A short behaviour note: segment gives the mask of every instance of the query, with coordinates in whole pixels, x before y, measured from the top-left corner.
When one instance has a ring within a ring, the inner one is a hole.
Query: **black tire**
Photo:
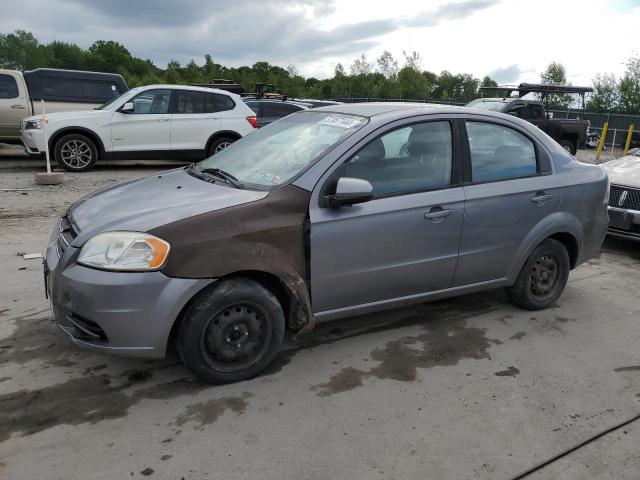
[[[547,239],[537,246],[528,258],[521,270],[515,284],[507,289],[510,300],[516,305],[527,310],[539,310],[547,308],[553,305],[565,288],[570,270],[570,260],[566,248],[558,241],[551,239]]]
[[[183,362],[196,377],[205,382],[215,384],[231,383],[251,378],[263,371],[272,361],[281,348],[285,331],[285,320],[282,308],[275,296],[258,282],[244,278],[236,278],[222,281],[214,289],[204,293],[190,306],[180,326],[177,339],[177,347]]]
[[[207,149],[207,157],[211,157],[220,151],[226,148],[231,144],[237,140],[236,138],[225,136],[219,137],[211,141]]]
[[[560,141],[560,145],[566,150],[573,155],[575,155],[577,150],[576,147],[575,143],[570,140],[565,139]]]
[[[96,145],[91,139],[84,135],[78,134],[69,134],[64,136],[57,140],[54,146],[54,157],[59,166],[65,170],[72,172],[82,172],[90,170],[93,168],[98,158],[98,151]]]

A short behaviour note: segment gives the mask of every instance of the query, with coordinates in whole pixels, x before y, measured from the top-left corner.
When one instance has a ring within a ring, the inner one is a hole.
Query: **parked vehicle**
[[[201,160],[222,150],[238,139],[254,131],[257,125],[254,113],[247,107],[239,96],[225,91],[206,88],[174,85],[150,85],[133,89],[94,110],[79,112],[66,112],[47,115],[49,148],[58,164],[66,170],[79,172],[90,170],[99,159],[137,159],[146,158],[159,159],[176,158],[184,160]],[[29,154],[38,154],[44,150],[44,136],[41,117],[29,117],[22,121],[22,140]]]
[[[265,126],[279,119],[296,112],[310,108],[310,106],[304,103],[298,102],[262,98],[262,99],[249,98],[244,100],[246,104],[256,115],[258,128]]]
[[[481,87],[480,90],[494,95],[499,91],[505,95],[501,98],[483,98],[472,101],[467,106],[474,108],[507,113],[524,119],[534,124],[557,141],[571,154],[575,155],[577,149],[584,146],[590,121],[584,120],[585,100],[585,94],[593,92],[593,88],[568,85],[540,84],[522,83],[517,86]],[[546,106],[552,95],[578,95],[582,111],[582,118],[574,119],[553,119]],[[540,96],[541,101],[526,100],[522,97],[534,93]],[[518,97],[512,97],[513,92],[517,92]]]
[[[174,341],[185,364],[202,380],[214,383],[237,381],[257,375],[272,361],[281,346],[286,329],[303,333],[320,322],[505,286],[514,304],[533,311],[554,305],[566,285],[569,271],[597,254],[607,229],[608,180],[603,167],[578,162],[541,130],[513,116],[454,107],[419,104],[365,103],[328,107],[298,112],[255,132],[202,163],[100,190],[72,205],[55,228],[46,252],[45,283],[56,321],[77,345],[98,351],[140,357],[162,357]]]
[[[579,119],[555,119],[546,114],[544,106],[541,101],[518,99],[520,98],[481,98],[470,102],[467,106],[472,108],[500,112],[513,115],[528,121],[538,127],[557,141],[565,149],[574,156],[578,148],[584,147],[589,121]]]
[[[300,102],[312,108],[317,108],[325,106],[329,106],[338,105],[342,104],[344,102],[340,102],[328,100],[305,99],[292,99],[295,101]]]
[[[640,149],[635,149],[626,156],[604,163],[603,166],[607,171],[611,184],[611,189],[609,205],[609,216],[610,220],[609,231],[611,235],[640,239]]]
[[[37,69],[24,72],[0,69],[0,142],[11,143],[19,143],[21,119],[29,116],[41,114],[41,100],[46,100],[46,110],[50,113],[73,110],[88,110],[96,107],[119,96],[128,90],[126,83],[121,75],[105,73],[51,69]]]

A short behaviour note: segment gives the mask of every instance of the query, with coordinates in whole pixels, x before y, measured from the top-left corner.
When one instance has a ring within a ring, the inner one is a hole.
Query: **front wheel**
[[[54,157],[59,166],[68,171],[75,172],[83,172],[92,169],[97,160],[98,154],[96,146],[92,140],[85,136],[80,134],[70,134],[64,136],[57,141],[54,146]]]
[[[514,286],[507,289],[509,297],[514,304],[527,310],[540,310],[552,306],[564,290],[569,276],[570,262],[567,250],[560,242],[552,239],[546,239],[531,253],[521,270]]]
[[[210,157],[229,147],[236,139],[229,137],[220,137],[211,141],[207,150],[207,157]]]
[[[203,294],[190,306],[180,326],[177,341],[178,350],[185,364],[195,376],[208,383],[219,384],[240,381],[253,377],[263,371],[271,362],[279,351],[283,341],[285,330],[285,321],[283,311],[277,299],[272,293],[259,283],[246,278],[236,278],[222,281],[216,288]]]

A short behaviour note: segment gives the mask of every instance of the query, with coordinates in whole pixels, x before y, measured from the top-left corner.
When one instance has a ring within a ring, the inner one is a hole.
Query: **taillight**
[[[258,128],[257,125],[257,119],[255,115],[251,116],[247,116],[246,119],[250,124],[253,128]]]

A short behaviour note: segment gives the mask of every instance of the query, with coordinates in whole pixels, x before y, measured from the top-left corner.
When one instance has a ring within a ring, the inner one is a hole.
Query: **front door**
[[[464,188],[466,200],[465,217],[460,248],[460,256],[453,286],[459,286],[500,279],[510,274],[516,262],[517,254],[525,239],[543,219],[557,211],[561,200],[561,186],[557,185],[551,171],[550,162],[541,145],[537,145],[533,139],[514,126],[477,120],[467,120],[465,124],[468,140],[468,154],[465,159],[469,168],[467,183]]]
[[[453,161],[458,158],[457,131],[453,122],[442,120],[400,126],[367,141],[367,145],[341,163],[320,188],[322,197],[330,192],[339,177],[353,177],[367,180],[374,186],[374,198],[368,202],[347,207],[331,208],[322,204],[310,207],[310,267],[312,302],[314,313],[326,312],[416,295],[449,288],[457,264],[458,248],[464,215],[464,194]]]
[[[142,92],[129,101],[134,103],[134,112],[126,113],[119,111],[113,113],[111,124],[112,148],[113,152],[160,151],[170,151],[171,139],[171,116],[169,111],[171,96],[171,89],[155,89]]]
[[[20,86],[13,75],[5,74],[0,74],[0,138],[19,138],[19,133],[21,120],[29,115],[26,93],[21,82]]]

